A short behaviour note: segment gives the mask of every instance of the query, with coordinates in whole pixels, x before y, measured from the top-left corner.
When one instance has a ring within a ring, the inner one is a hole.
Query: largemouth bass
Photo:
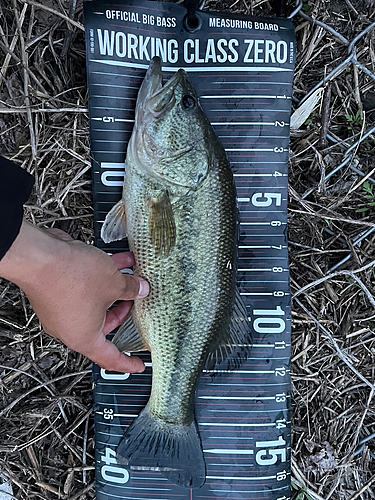
[[[205,482],[205,463],[198,429],[194,416],[195,395],[202,370],[226,359],[237,360],[242,356],[241,347],[249,344],[250,338],[246,308],[236,288],[238,217],[236,191],[230,166],[223,147],[199,104],[197,93],[181,68],[163,86],[160,58],[153,58],[138,94],[134,127],[127,151],[125,176],[122,199],[109,212],[102,229],[102,240],[109,242],[127,237],[137,264],[134,273],[150,282],[150,295],[143,300],[135,302],[131,317],[117,332],[114,342],[120,350],[134,352],[150,349],[153,363],[152,388],[148,404],[127,430],[117,450],[117,459],[134,468],[159,470],[174,483],[186,487],[199,487]]]

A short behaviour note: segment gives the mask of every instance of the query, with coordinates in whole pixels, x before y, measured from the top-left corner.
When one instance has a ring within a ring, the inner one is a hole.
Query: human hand
[[[0,262],[0,276],[12,281],[23,289],[47,333],[63,342],[70,348],[86,356],[103,368],[116,371],[132,373],[144,371],[144,364],[139,358],[127,356],[119,351],[105,336],[122,323],[130,313],[133,300],[145,297],[149,290],[148,283],[141,279],[130,275],[123,275],[120,270],[135,265],[134,258],[131,253],[116,254],[111,258],[104,252],[94,247],[72,239],[68,234],[56,229],[44,231],[24,222],[19,235],[8,252]],[[123,301],[108,312],[112,304],[119,300]]]

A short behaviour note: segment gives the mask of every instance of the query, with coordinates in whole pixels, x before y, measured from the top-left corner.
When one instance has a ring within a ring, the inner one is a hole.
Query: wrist
[[[0,276],[16,284],[23,289],[43,279],[43,273],[47,267],[51,266],[56,259],[62,252],[62,247],[67,244],[54,238],[35,226],[23,221],[19,234],[8,251],[0,262]]]

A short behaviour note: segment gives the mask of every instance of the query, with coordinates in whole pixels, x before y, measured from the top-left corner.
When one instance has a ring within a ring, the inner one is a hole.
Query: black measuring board
[[[94,1],[85,4],[85,16],[90,113],[90,128],[93,177],[96,245],[109,253],[127,250],[126,241],[104,244],[100,237],[100,229],[107,213],[121,195],[127,145],[134,123],[134,109],[138,91],[151,57],[157,54],[163,59],[164,80],[168,79],[180,67],[184,68],[197,91],[203,108],[226,150],[231,163],[237,188],[240,222],[238,285],[247,306],[253,332],[253,345],[249,359],[236,370],[213,377],[207,373],[202,374],[196,400],[196,412],[207,468],[206,484],[200,489],[188,490],[172,485],[158,472],[128,470],[116,461],[116,448],[127,427],[145,406],[151,389],[152,365],[149,353],[140,354],[147,367],[144,373],[134,375],[111,373],[94,366],[95,425],[96,431],[96,494],[98,500],[129,499],[167,500],[171,499],[194,500],[227,498],[237,500],[286,500],[290,498],[290,341],[291,317],[287,241],[287,205],[289,133],[295,45],[293,24],[288,20],[253,18],[220,13],[198,12],[202,28],[192,33],[184,28],[185,8],[180,5],[130,0],[124,3]]]

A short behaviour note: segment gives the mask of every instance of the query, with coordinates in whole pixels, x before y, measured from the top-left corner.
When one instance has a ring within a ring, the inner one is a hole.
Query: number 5
[[[271,205],[274,200],[276,205],[277,206],[281,206],[281,193],[256,193],[252,196],[252,200],[251,200],[253,205],[259,207],[267,207]],[[258,200],[262,198],[266,199],[261,201]]]

